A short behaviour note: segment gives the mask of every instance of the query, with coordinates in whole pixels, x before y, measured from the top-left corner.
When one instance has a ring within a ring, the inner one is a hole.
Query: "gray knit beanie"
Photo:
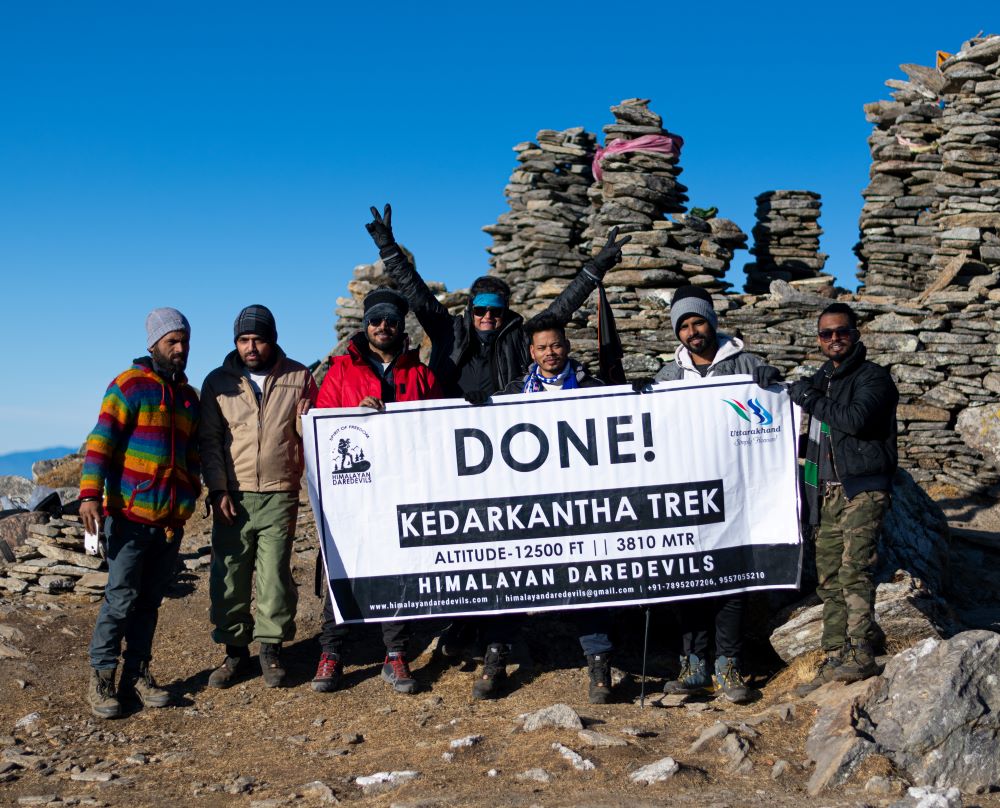
[[[151,349],[165,335],[173,331],[184,331],[190,336],[191,328],[187,318],[176,309],[168,307],[161,307],[153,310],[148,314],[146,319],[147,349]]]
[[[711,326],[714,332],[718,328],[718,319],[712,303],[711,297],[703,288],[691,285],[687,285],[677,289],[672,300],[670,310],[671,324],[676,336],[683,320],[691,315],[696,315],[704,318]]]

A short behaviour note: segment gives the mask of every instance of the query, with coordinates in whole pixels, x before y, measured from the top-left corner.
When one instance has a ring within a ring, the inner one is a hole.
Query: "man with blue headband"
[[[472,282],[468,305],[462,314],[452,315],[431,291],[394,239],[391,221],[391,206],[386,204],[382,213],[371,207],[373,220],[365,226],[378,248],[388,274],[396,287],[405,297],[431,342],[429,366],[444,388],[447,398],[464,398],[472,404],[483,404],[493,395],[504,390],[512,381],[522,379],[531,361],[523,317],[509,308],[510,290],[506,283],[496,277],[482,276]],[[500,616],[481,620],[463,620],[452,624],[442,637],[440,645],[445,656],[458,656],[478,628],[480,647],[486,646],[483,670],[473,689],[473,698],[493,698],[499,695],[508,654],[517,625],[516,617]],[[563,323],[568,322],[609,270],[622,259],[621,249],[632,237],[618,238],[618,228],[612,228],[602,249],[586,262],[568,286],[544,311]]]

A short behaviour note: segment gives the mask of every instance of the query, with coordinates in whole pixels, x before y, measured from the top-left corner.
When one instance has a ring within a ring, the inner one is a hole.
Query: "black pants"
[[[320,635],[320,642],[323,652],[341,654],[350,630],[350,624],[336,622],[331,602],[328,594],[324,599],[323,616],[324,620]],[[381,623],[383,641],[387,652],[406,652],[410,633],[410,625],[404,621],[390,621]]]
[[[683,650],[685,655],[693,654],[707,660],[710,639],[714,629],[715,639],[715,657],[724,656],[739,662],[742,656],[742,625],[746,602],[745,594],[681,601],[676,605],[682,634]]]

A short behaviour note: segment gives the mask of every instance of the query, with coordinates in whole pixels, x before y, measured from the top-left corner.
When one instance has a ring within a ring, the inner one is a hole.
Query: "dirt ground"
[[[618,703],[598,707],[587,703],[585,665],[570,622],[551,616],[528,617],[514,655],[516,688],[503,700],[472,701],[473,663],[449,666],[435,649],[441,621],[417,621],[413,670],[423,689],[411,696],[395,694],[379,676],[382,654],[375,627],[358,627],[342,691],[319,695],[308,687],[318,656],[320,603],[313,593],[314,537],[306,511],[297,545],[295,575],[300,587],[298,638],[286,648],[290,687],[268,690],[259,676],[225,691],[206,689],[207,677],[223,656],[209,638],[207,568],[182,573],[161,610],[152,670],[173,695],[176,706],[158,710],[135,710],[115,722],[91,718],[84,697],[88,669],[86,651],[98,604],[75,596],[0,602],[0,624],[22,633],[14,643],[26,657],[0,661],[0,805],[37,804],[315,806],[335,801],[390,806],[540,805],[545,806],[800,806],[804,801],[819,806],[889,805],[899,797],[865,792],[868,776],[893,773],[887,761],[859,773],[851,783],[814,799],[807,796],[804,742],[816,708],[791,696],[789,690],[812,673],[805,662],[776,672],[775,660],[761,654],[754,662],[760,698],[743,707],[712,699],[670,709],[638,704],[644,612],[628,608],[620,613]],[[561,702],[575,708],[588,728],[625,741],[625,746],[591,748],[571,729],[520,730],[517,716]],[[652,615],[647,691],[657,696],[674,663],[669,615],[661,608]],[[704,729],[722,719],[750,743],[751,770],[735,774],[718,742],[693,753],[688,748]],[[1000,531],[1000,507],[988,504],[949,511],[956,526],[986,534]],[[417,778],[382,793],[365,793],[353,780],[379,771],[419,771]],[[648,786],[630,783],[629,773],[669,755],[682,767],[672,779]],[[207,523],[192,523],[182,547],[190,560],[208,551]],[[592,771],[578,771],[552,747],[558,741],[594,763]],[[1000,806],[1000,793],[966,798],[966,805]],[[450,749],[450,740],[481,734],[482,741],[468,748]],[[518,777],[532,768],[546,771],[547,783]],[[768,708],[790,702],[791,716],[782,716]],[[775,762],[788,763],[781,777],[771,777]],[[17,722],[34,712],[38,718],[19,728]]]

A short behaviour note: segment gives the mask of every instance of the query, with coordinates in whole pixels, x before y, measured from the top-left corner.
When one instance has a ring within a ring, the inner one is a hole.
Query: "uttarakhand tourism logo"
[[[781,432],[781,425],[773,426],[774,420],[772,413],[757,399],[748,399],[745,403],[735,399],[723,399],[724,403],[728,405],[747,426],[739,429],[731,429],[729,433],[731,437],[748,439],[752,437],[777,433]],[[750,440],[736,442],[736,443],[751,442]],[[756,442],[764,442],[758,438]]]
[[[366,455],[365,447],[371,437],[364,430],[355,425],[348,425],[335,430],[330,436],[331,461],[330,466],[333,485],[345,485],[372,482],[371,462]]]

